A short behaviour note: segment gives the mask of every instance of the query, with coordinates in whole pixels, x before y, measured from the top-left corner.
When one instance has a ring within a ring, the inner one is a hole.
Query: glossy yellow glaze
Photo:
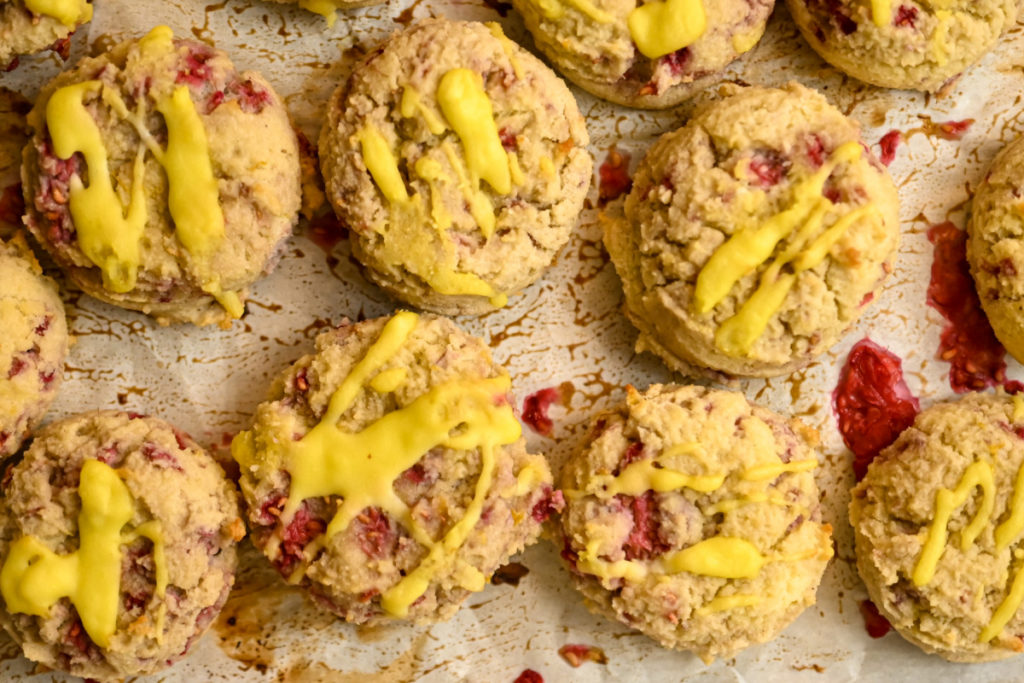
[[[91,20],[93,15],[93,7],[85,0],[25,0],[25,5],[33,14],[52,17],[68,27],[72,27]]]
[[[639,5],[633,9],[627,17],[627,24],[631,36],[639,51],[648,59],[655,59],[677,51],[692,44],[702,36],[707,28],[706,14],[702,0],[656,0]]]

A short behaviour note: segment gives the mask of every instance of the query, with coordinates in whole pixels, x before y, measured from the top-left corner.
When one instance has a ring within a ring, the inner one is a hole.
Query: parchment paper
[[[741,383],[747,396],[783,413],[799,416],[822,433],[823,465],[817,472],[827,518],[836,530],[837,552],[812,607],[776,640],[707,667],[691,654],[664,650],[638,633],[586,612],[550,542],[541,542],[516,560],[530,570],[518,585],[493,585],[472,598],[452,621],[426,629],[406,626],[362,630],[339,622],[284,585],[250,547],[246,550],[239,582],[225,612],[188,659],[152,680],[511,682],[528,667],[550,681],[880,681],[884,680],[1005,681],[1023,679],[1021,659],[982,665],[956,665],[923,654],[893,633],[879,640],[868,638],[857,606],[866,596],[854,569],[851,534],[845,513],[852,476],[849,457],[835,429],[829,398],[850,345],[867,335],[903,358],[908,384],[925,406],[953,396],[946,377],[949,365],[935,358],[943,321],[925,302],[932,249],[925,236],[928,225],[950,219],[963,226],[965,204],[997,149],[1023,131],[1024,25],[1019,25],[944,98],[882,90],[847,79],[818,59],[802,41],[780,1],[763,43],[730,71],[734,80],[772,85],[796,79],[824,92],[840,109],[863,123],[865,140],[875,148],[881,135],[898,128],[906,139],[890,169],[900,189],[903,236],[895,273],[867,314],[832,351],[791,377]],[[164,417],[211,447],[223,446],[234,432],[245,426],[276,372],[310,349],[317,331],[343,318],[391,313],[397,305],[359,275],[344,242],[333,245],[302,227],[274,274],[255,285],[246,316],[229,331],[182,326],[160,329],[148,319],[64,290],[71,327],[78,340],[69,355],[65,386],[49,416],[51,420],[84,410],[120,407]],[[573,449],[589,416],[619,400],[627,382],[639,387],[675,379],[654,357],[632,353],[635,333],[620,312],[621,286],[600,244],[596,208],[586,209],[572,238],[544,279],[497,313],[458,321],[471,332],[490,340],[495,357],[509,368],[519,400],[540,388],[560,387],[564,405],[553,405],[554,439],[526,432],[532,449],[546,453],[556,468]],[[178,34],[217,43],[242,67],[261,70],[286,98],[297,125],[315,142],[324,105],[349,60],[413,18],[432,15],[500,21],[510,37],[533,48],[518,18],[507,6],[479,0],[391,0],[390,4],[341,14],[331,30],[320,16],[270,2],[231,0],[205,6],[200,0],[96,0],[95,20],[75,36],[73,58],[166,23]],[[633,167],[654,138],[684,122],[688,107],[660,113],[638,112],[601,102],[574,88],[591,133],[595,170],[612,145],[633,155]],[[60,67],[55,57],[29,58],[0,81],[31,96]],[[6,639],[0,647],[0,680],[65,680],[52,672],[33,677],[34,669]],[[608,662],[572,668],[556,652],[567,642],[602,647]],[[929,122],[976,120],[960,141],[947,141],[929,133]],[[1009,375],[1021,378],[1021,368],[1011,361]]]

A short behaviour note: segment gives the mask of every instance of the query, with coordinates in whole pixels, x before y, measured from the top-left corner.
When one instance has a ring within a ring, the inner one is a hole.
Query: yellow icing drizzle
[[[872,18],[876,26],[883,27],[890,23],[891,13],[891,0],[871,0]]]
[[[387,200],[392,203],[399,203],[408,201],[409,197],[404,181],[398,168],[397,162],[389,144],[372,124],[368,123],[357,135],[365,165],[374,181]]]
[[[938,25],[931,43],[931,49],[932,57],[939,66],[944,66],[948,63],[949,57],[949,48],[947,41],[949,27],[952,17],[952,12],[945,10],[936,10],[935,15],[938,20]]]
[[[414,169],[417,175],[428,183],[431,191],[431,212],[430,217],[439,233],[439,237],[443,240],[448,239],[444,232],[452,227],[452,218],[443,201],[443,195],[438,188],[438,182],[448,182],[449,178],[443,171],[441,164],[437,161],[428,157],[422,157],[416,162]]]
[[[407,370],[403,367],[394,367],[383,371],[376,375],[369,383],[372,389],[381,394],[393,392],[403,384],[407,376]]]
[[[617,495],[637,496],[647,491],[666,492],[686,488],[704,493],[711,492],[721,487],[727,476],[723,474],[709,475],[692,475],[661,467],[658,459],[645,459],[629,464],[618,476],[606,475],[595,475],[589,481],[585,492],[604,497],[613,497]]]
[[[464,543],[481,516],[483,501],[493,481],[495,449],[518,440],[522,430],[509,404],[496,404],[495,397],[505,395],[511,383],[507,374],[485,379],[455,380],[434,387],[403,408],[387,414],[358,433],[344,432],[337,423],[372,377],[397,353],[418,323],[418,315],[402,311],[387,322],[380,336],[333,394],[323,419],[299,441],[275,440],[271,457],[278,458],[291,477],[291,489],[280,519],[287,524],[305,499],[338,495],[342,501],[318,545],[346,529],[355,517],[368,507],[380,507],[408,530],[411,536],[429,550],[420,565],[382,595],[382,608],[396,616],[406,616],[409,606],[423,593],[434,575],[453,561],[451,557]],[[393,482],[431,449],[441,446],[461,450],[480,449],[481,468],[473,497],[464,514],[439,540],[432,539],[419,525],[409,509],[393,491]],[[243,431],[232,444],[233,457],[244,467],[255,465],[253,433]],[[459,572],[465,588],[478,591],[486,582],[481,572],[463,567]]]
[[[926,539],[911,577],[915,586],[923,586],[929,583],[934,576],[937,564],[946,546],[948,535],[948,523],[954,511],[964,504],[974,489],[980,487],[982,491],[982,497],[977,511],[971,521],[961,532],[961,549],[965,550],[972,545],[991,515],[994,504],[995,490],[992,467],[989,463],[978,461],[969,466],[965,471],[954,490],[943,488],[936,493],[934,518],[928,528]]]
[[[713,536],[696,544],[665,556],[660,559],[667,573],[687,572],[697,575],[731,579],[754,578],[767,560],[751,542],[741,538]]]
[[[507,194],[512,190],[508,158],[502,145],[494,118],[492,104],[483,87],[482,76],[468,69],[461,68],[448,71],[441,79],[437,91],[437,100],[443,114],[458,136],[462,143],[472,186],[477,187],[480,180],[485,180],[498,194]],[[493,234],[495,221],[492,208],[489,214],[489,219],[480,224],[481,231],[488,238]]]
[[[53,605],[66,596],[75,607],[90,639],[100,647],[108,647],[117,627],[120,584],[121,564],[121,545],[141,536],[149,538],[154,544],[153,556],[156,578],[156,596],[163,598],[167,582],[167,568],[159,522],[153,521],[141,525],[123,538],[121,529],[133,518],[134,504],[128,488],[112,468],[98,460],[87,460],[82,467],[78,492],[82,503],[78,518],[79,550],[67,555],[57,555],[32,536],[21,537],[13,543],[0,571],[0,588],[9,611],[47,618]]]
[[[739,54],[744,54],[753,48],[759,41],[763,35],[764,31],[764,27],[759,26],[748,32],[735,34],[732,39],[733,49]]]
[[[1024,565],[1018,567],[1009,591],[1004,599],[994,612],[989,622],[979,635],[979,642],[987,642],[999,634],[1014,615],[1022,602],[1024,602]]]
[[[496,222],[493,206],[489,198],[481,189],[478,182],[472,181],[468,176],[452,144],[448,141],[444,141],[440,146],[457,176],[457,183],[475,221],[480,228],[485,237],[489,237],[493,232]]]
[[[329,28],[332,28],[336,22],[336,11],[343,6],[342,2],[335,0],[299,0],[298,5],[306,10],[323,16],[326,20]]]
[[[848,142],[836,149],[820,168],[805,179],[794,185],[788,208],[770,217],[761,224],[744,226],[713,253],[698,275],[694,295],[694,307],[697,313],[702,314],[709,312],[724,298],[739,279],[769,258],[779,242],[786,237],[799,225],[803,224],[818,206],[825,183],[835,168],[842,163],[850,163],[861,158],[862,148],[858,142]]]
[[[48,16],[56,19],[65,26],[72,27],[91,20],[93,15],[93,7],[85,0],[25,0],[25,5],[33,14]]]
[[[144,169],[144,148],[135,159],[130,201],[126,214],[120,199],[112,184],[107,154],[99,128],[84,106],[83,99],[89,94],[100,92],[104,85],[98,81],[88,81],[58,89],[47,102],[46,119],[55,154],[61,159],[69,159],[76,153],[82,153],[89,173],[89,186],[85,187],[77,173],[70,180],[70,211],[76,228],[79,245],[86,257],[101,269],[105,287],[118,294],[134,289],[139,265],[139,244],[146,222],[146,209],[143,179]]]
[[[763,597],[755,595],[739,594],[716,597],[703,606],[695,610],[696,614],[702,616],[706,616],[713,613],[744,607],[749,607],[758,605],[765,601]]]
[[[706,15],[702,0],[655,0],[638,6],[629,13],[627,23],[632,39],[641,53],[650,59],[655,59],[674,52],[692,44],[703,35],[707,27]]]
[[[1012,418],[1013,422],[1018,422],[1024,419],[1024,398],[1019,394],[1015,394],[1012,396],[1013,404],[1013,409]]]
[[[501,27],[497,22],[492,21],[485,24],[493,36],[499,40],[517,79],[523,79],[523,74],[520,63],[515,54],[518,47],[509,39],[505,35]]]
[[[412,118],[418,113],[423,119],[428,129],[432,134],[437,136],[442,135],[447,128],[444,122],[435,112],[423,104],[417,91],[410,86],[406,85],[403,90],[403,93],[400,105],[400,113],[405,118]]]

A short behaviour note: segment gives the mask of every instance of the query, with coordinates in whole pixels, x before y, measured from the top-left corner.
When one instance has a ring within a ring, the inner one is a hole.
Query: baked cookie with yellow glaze
[[[218,464],[188,436],[158,419],[113,410],[79,414],[41,429],[19,463],[8,468],[0,484],[0,594],[4,607],[0,620],[31,661],[78,676],[105,681],[160,671],[184,656],[216,617],[233,585],[236,563],[235,543],[245,535],[235,490]]]
[[[1024,652],[1024,611],[1020,610],[1024,589],[1024,399],[1003,395],[969,394],[957,401],[937,404],[921,412],[910,427],[872,462],[864,479],[853,489],[850,507],[858,570],[877,609],[903,637],[924,650],[952,661],[974,662],[1000,659]]]
[[[693,386],[655,385],[641,393],[628,386],[625,403],[596,418],[590,435],[564,468],[561,484],[567,505],[561,519],[564,542],[563,558],[568,563],[573,581],[591,609],[641,631],[666,647],[690,650],[708,661],[772,639],[815,600],[815,592],[832,553],[831,527],[821,521],[818,490],[812,473],[819,460],[810,443],[818,441],[813,430],[746,401],[742,394]]]
[[[0,87],[0,239],[6,239],[21,230],[24,210],[20,181],[21,153],[29,137],[26,120],[26,116],[31,106],[22,96],[13,91]]]
[[[0,71],[19,56],[35,53],[65,41],[80,25],[91,20],[93,12],[92,0],[0,0]]]
[[[350,622],[366,623],[402,618],[422,624],[450,618],[472,591],[481,591],[497,567],[539,536],[542,522],[561,504],[544,457],[527,453],[509,395],[510,376],[492,361],[485,343],[462,332],[448,319],[404,312],[351,325],[347,322],[318,336],[315,354],[300,359],[276,381],[269,400],[258,407],[252,429],[238,434],[231,449],[239,465],[253,542],[289,582],[304,585],[318,604]]]
[[[1019,361],[1024,362],[1024,279],[1021,275],[1024,271],[1024,136],[1006,146],[997,156],[984,179],[973,195],[968,231],[967,256],[982,306],[997,337],[1009,353]]]
[[[993,46],[1002,34],[1015,24],[1018,13],[1018,0],[946,0],[939,2],[920,0],[787,0],[787,5],[794,20],[807,41],[820,56],[840,70],[860,80],[884,87],[938,92],[950,84],[967,68],[982,58]]]
[[[9,244],[0,243],[0,329],[4,331],[0,338],[0,460],[15,453],[32,430],[41,420],[55,398],[62,381],[64,363],[69,343],[64,308],[53,281],[45,277],[23,237],[18,237]]]
[[[45,86],[28,118],[34,137],[25,149],[22,173],[29,230],[76,284],[88,294],[115,305],[148,313],[161,323],[227,324],[242,315],[249,285],[274,266],[298,217],[300,202],[300,165],[297,139],[282,101],[257,73],[236,71],[225,53],[195,41],[174,39],[169,29],[160,26],[141,39],[125,42],[100,57],[86,59]]]
[[[722,80],[722,70],[756,45],[762,36],[776,0],[512,0],[512,4],[521,15],[537,46],[564,76],[595,96],[626,106],[648,108],[665,108],[679,104],[710,84]]]
[[[324,16],[330,28],[334,26],[337,18],[336,14],[337,10],[346,10],[380,4],[387,0],[271,0],[276,3],[286,4],[296,4],[309,11]]]
[[[450,315],[483,313],[504,305],[508,297],[536,281],[568,239],[580,213],[593,171],[584,121],[568,88],[548,67],[504,36],[498,25],[430,19],[397,33],[363,60],[332,97],[320,141],[320,159],[329,199],[340,219],[349,227],[353,252],[373,281],[401,300],[421,308]]]
[[[875,296],[891,267],[899,237],[897,194],[890,176],[860,140],[859,127],[817,93],[794,83],[781,89],[743,88],[700,109],[683,128],[662,136],[641,161],[623,208],[616,206],[606,214],[604,242],[624,286],[626,313],[640,331],[636,349],[654,352],[678,372],[716,377],[780,375],[802,366],[836,342]]]

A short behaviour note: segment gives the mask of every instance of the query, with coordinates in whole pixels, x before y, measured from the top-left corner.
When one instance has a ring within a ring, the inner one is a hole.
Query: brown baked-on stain
[[[509,585],[517,588],[521,580],[529,573],[529,569],[523,564],[516,562],[511,562],[498,568],[492,576],[491,581],[492,585]]]
[[[414,2],[404,9],[398,16],[393,19],[393,21],[404,26],[406,26],[413,21],[415,9],[421,4],[422,0],[414,0]]]
[[[801,671],[812,670],[818,673],[824,673],[826,669],[822,666],[818,664],[810,664],[808,665],[792,665],[792,669],[796,671]]]
[[[278,683],[403,683],[415,681],[421,672],[421,661],[419,654],[427,640],[428,632],[423,632],[415,638],[411,648],[376,672],[363,672],[359,671],[345,672],[338,671],[321,662],[311,662],[307,660],[301,660],[280,672],[275,679]]]
[[[307,601],[301,589],[286,584],[280,576],[248,541],[244,541],[239,547],[239,569],[231,595],[213,626],[219,646],[225,655],[241,663],[244,670],[252,669],[264,673],[273,668],[275,661],[274,653],[284,642],[284,638],[276,636],[279,627],[323,630],[339,621],[332,615],[313,608]],[[294,618],[301,612],[301,620]]]

